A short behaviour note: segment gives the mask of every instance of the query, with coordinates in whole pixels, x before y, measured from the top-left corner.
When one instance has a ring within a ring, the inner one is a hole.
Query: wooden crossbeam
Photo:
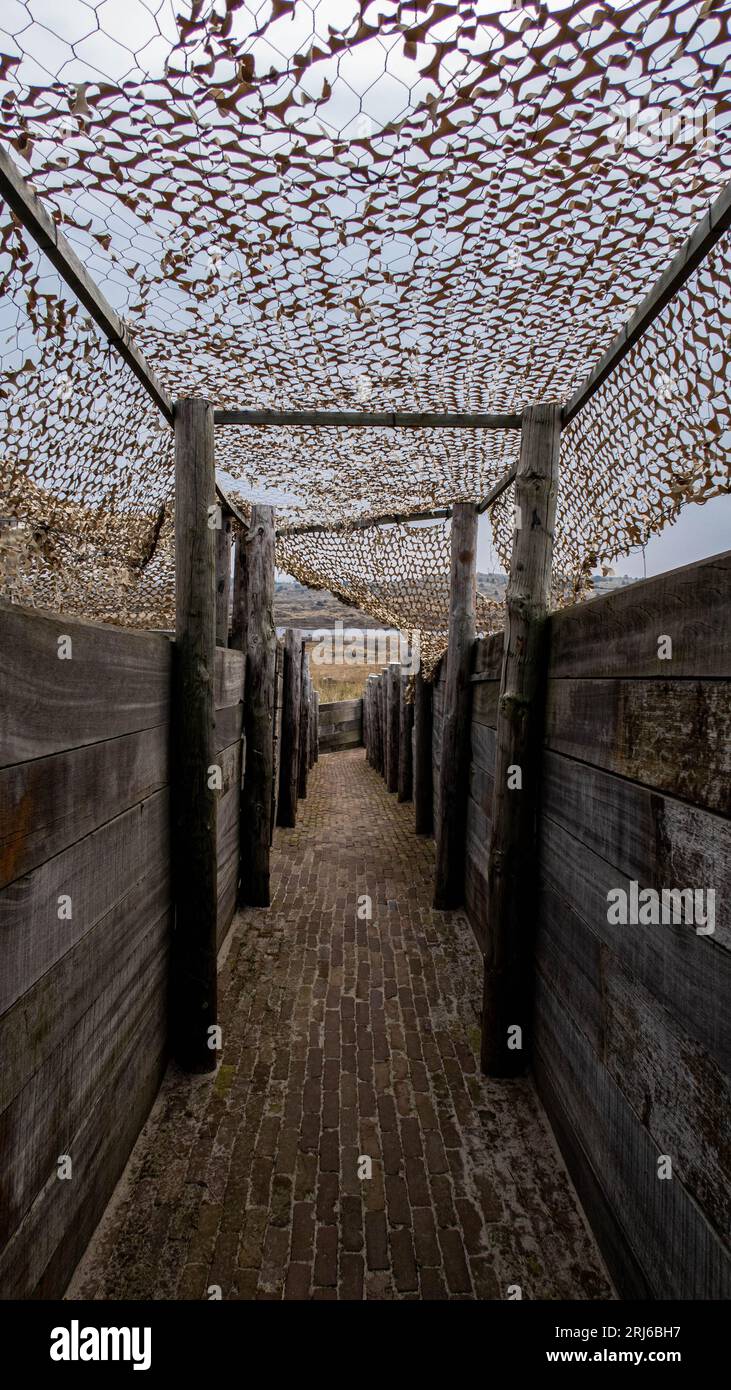
[[[615,369],[722,236],[731,225],[731,181],[712,205],[694,231],[621,330],[587,379],[562,410],[562,425],[566,426],[587,403],[611,372]]]
[[[0,146],[0,195],[19,219],[32,238],[48,258],[66,284],[88,311],[107,339],[129,366],[169,423],[173,424],[173,402],[131,339],[128,328],[93,281],[68,242],[16,166],[6,149]]]
[[[519,430],[521,426],[521,414],[411,412],[407,411],[353,411],[308,409],[300,410],[218,410],[214,411],[214,425],[298,426],[352,428],[371,427],[402,428],[451,428],[505,430]]]
[[[348,532],[354,530],[367,529],[381,525],[404,524],[410,522],[449,519],[452,515],[452,507],[448,506],[429,510],[404,513],[388,513],[328,524],[322,523],[297,525],[281,528],[277,533],[277,537],[283,537],[324,532]],[[476,511],[479,515],[485,512],[515,480],[517,468],[515,463],[494,485],[485,498],[476,505]],[[228,505],[232,505],[229,498]]]

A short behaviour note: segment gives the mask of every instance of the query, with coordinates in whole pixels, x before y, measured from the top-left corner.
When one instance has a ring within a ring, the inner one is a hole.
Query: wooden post
[[[310,770],[314,764],[315,759],[316,713],[317,693],[312,682],[312,674],[309,670],[310,684],[309,712],[308,727],[309,731],[308,748],[309,757],[308,760],[308,766]]]
[[[450,604],[439,791],[439,819],[436,829],[436,862],[434,908],[450,910],[463,902],[467,795],[469,782],[471,701],[470,675],[475,631],[477,515],[474,504],[461,502],[454,505],[451,526]]]
[[[275,640],[275,683],[274,687],[275,697],[274,715],[272,731],[273,759],[272,792],[272,798],[270,824],[270,847],[273,842],[274,832],[277,819],[277,810],[279,793],[282,713],[282,686],[283,644],[281,640]]]
[[[235,531],[234,554],[234,566],[230,640],[230,646],[241,651],[245,650],[246,612],[245,581],[245,565],[243,559],[243,551],[245,543],[245,528],[237,523]]]
[[[388,739],[387,698],[388,672],[386,667],[379,676],[379,712],[381,732],[380,769],[381,774],[385,781],[387,775]]]
[[[387,721],[386,778],[386,784],[388,792],[396,792],[398,787],[399,735],[400,677],[401,669],[399,663],[390,663],[387,669],[387,682],[386,697]]]
[[[239,905],[270,906],[269,862],[274,754],[273,740],[275,692],[276,637],[274,621],[274,557],[275,533],[273,509],[269,506],[253,505],[249,530],[242,535],[241,555],[246,623],[245,643],[246,663],[244,706],[244,725],[246,742],[245,770],[239,829],[240,839],[240,872]]]
[[[415,829],[417,834],[430,835],[433,829],[433,760],[432,737],[432,685],[424,680],[420,671],[415,679],[413,761],[413,793],[415,813]]]
[[[310,707],[309,703],[310,685],[309,659],[304,640],[301,649],[301,697],[300,720],[300,735],[298,781],[298,794],[301,799],[307,799],[308,766],[309,720]]]
[[[176,630],[172,719],[172,851],[175,917],[172,939],[170,1006],[171,1039],[174,1056],[183,1069],[197,1072],[215,1070],[217,1057],[213,1030],[217,1023],[217,911],[216,802],[215,780],[210,776],[215,760],[214,719],[215,609],[215,487],[213,410],[206,400],[192,398],[179,401],[175,407],[175,551]]]
[[[549,601],[560,448],[560,407],[553,404],[528,408],[523,417],[521,450],[515,488],[516,526],[506,597],[506,621],[496,737],[496,757],[488,867],[487,924],[484,978],[481,1061],[485,1074],[508,1077],[523,1072],[529,1059],[531,1036],[531,967],[535,905],[535,825],[544,704],[546,619]]]
[[[298,779],[299,773],[301,666],[301,637],[299,631],[288,628],[285,635],[283,674],[282,714],[279,795],[277,822],[280,827],[293,827],[296,823]]]
[[[229,641],[229,607],[231,580],[231,535],[232,519],[230,514],[223,511],[221,525],[216,531],[216,644],[222,646],[227,646]]]
[[[409,677],[402,673],[400,684],[399,723],[398,802],[405,802],[412,799],[412,736],[414,709],[413,702],[407,701],[407,689]]]
[[[314,761],[317,762],[319,758],[319,718],[320,696],[319,691],[315,691],[315,705],[314,714],[315,718],[314,739]]]

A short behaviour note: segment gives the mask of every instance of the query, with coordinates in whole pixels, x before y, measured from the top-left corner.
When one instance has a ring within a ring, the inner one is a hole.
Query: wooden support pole
[[[240,830],[240,872],[239,905],[270,906],[269,866],[273,788],[276,637],[274,621],[275,547],[274,514],[270,506],[253,505],[249,529],[242,535],[241,554],[246,622],[245,644],[246,668],[244,693],[245,773],[241,799]]]
[[[400,682],[399,725],[398,802],[405,802],[412,799],[412,736],[414,709],[413,702],[407,701],[408,675],[402,674]]]
[[[434,907],[438,909],[455,908],[463,902],[467,795],[469,782],[471,695],[470,674],[475,633],[477,514],[472,503],[456,503],[453,510],[451,538],[450,602],[439,792],[439,820],[436,826],[436,862]]]
[[[524,1071],[530,1056],[532,991],[531,983],[535,904],[535,821],[540,763],[545,681],[545,635],[549,601],[560,448],[560,406],[544,404],[525,411],[516,487],[516,527],[506,597],[506,621],[496,737],[496,755],[488,866],[487,925],[484,977],[481,1060],[485,1074],[510,1077]]]
[[[216,793],[211,771],[215,763],[214,714],[215,611],[215,515],[210,510],[215,504],[213,411],[207,402],[198,398],[179,401],[175,407],[175,544],[176,631],[172,717],[172,853],[175,914],[171,959],[170,1019],[173,1056],[188,1071],[211,1071],[216,1067],[215,1035],[211,1033],[217,1023],[217,919]]]
[[[277,818],[277,824],[282,827],[294,827],[296,823],[297,797],[299,770],[301,674],[301,659],[302,645],[299,631],[288,628],[285,634],[283,673],[282,711],[279,796]]]
[[[229,607],[231,580],[231,551],[232,517],[222,509],[221,518],[221,525],[216,531],[216,645],[227,646],[229,641]]]
[[[245,528],[237,522],[235,530],[234,545],[234,564],[231,621],[231,626],[229,642],[231,647],[241,651],[245,650],[246,612],[245,579],[245,563],[243,557],[243,551],[245,543]]]
[[[400,718],[400,681],[401,669],[399,663],[389,663],[387,669],[386,706],[387,737],[385,778],[387,790],[391,792],[397,792],[398,780]]]
[[[314,761],[317,762],[319,758],[319,721],[320,699],[320,695],[319,691],[315,691],[315,716],[314,739]]]
[[[413,793],[415,813],[415,829],[417,834],[430,835],[433,830],[433,760],[432,737],[432,700],[433,688],[419,671],[415,679],[413,760]]]
[[[298,777],[298,794],[301,799],[306,799],[307,794],[308,772],[309,763],[308,758],[310,699],[310,682],[309,659],[305,642],[303,640],[301,650],[301,695],[300,728],[299,764]]]
[[[270,846],[273,842],[274,831],[277,820],[277,810],[279,795],[280,761],[281,749],[283,660],[283,644],[281,640],[275,639],[275,681],[274,694],[275,702],[272,732],[273,756],[272,797],[270,828]]]
[[[381,765],[378,770],[386,781],[386,767],[388,767],[388,665],[384,671],[380,671],[382,675],[378,677],[378,713],[381,720]]]

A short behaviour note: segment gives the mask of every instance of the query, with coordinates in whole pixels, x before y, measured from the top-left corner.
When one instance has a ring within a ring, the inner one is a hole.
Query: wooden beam
[[[348,532],[367,529],[378,526],[404,524],[423,521],[449,519],[452,515],[452,506],[446,506],[435,509],[402,513],[387,513],[330,523],[314,523],[281,527],[277,533],[277,537],[283,537],[324,532]],[[482,501],[476,504],[477,515],[484,513],[504,492],[515,480],[517,464],[515,464],[498,480]]]
[[[467,799],[469,780],[471,698],[470,680],[472,652],[476,631],[476,576],[477,514],[473,504],[456,503],[453,510],[451,540],[450,603],[439,784],[439,818],[435,828],[436,852],[434,907],[443,910],[459,906],[463,902]]]
[[[400,683],[399,722],[398,802],[404,802],[412,800],[413,766],[412,736],[414,713],[413,701],[407,701],[408,675],[403,672]]]
[[[215,619],[214,530],[209,512],[215,501],[214,433],[212,408],[202,399],[187,399],[175,403],[175,556],[176,624],[172,720],[172,844],[175,915],[171,967],[171,1033],[174,1056],[187,1071],[213,1071],[217,1060],[210,1030],[217,1024],[216,931],[217,905],[216,816],[214,716]]]
[[[232,518],[222,507],[221,525],[216,531],[215,563],[216,567],[216,643],[220,646],[227,646],[229,641],[229,604],[231,584],[231,538]]]
[[[516,527],[506,595],[506,620],[496,734],[496,752],[489,846],[481,1056],[483,1071],[490,1076],[512,1076],[524,1071],[529,1058],[531,1027],[531,964],[536,865],[535,822],[543,720],[545,650],[559,466],[560,434],[560,406],[535,406],[525,412],[516,486]]]
[[[478,515],[483,514],[504,492],[515,480],[517,469],[517,463],[510,467],[505,474],[495,483],[486,496],[477,506],[476,510]]]
[[[415,813],[415,830],[417,834],[430,835],[433,830],[433,764],[432,741],[432,685],[424,680],[420,671],[415,677],[413,773],[413,794]]]
[[[443,428],[509,430],[519,430],[521,426],[521,414],[464,413],[460,412],[359,411],[305,409],[263,410],[247,409],[217,410],[213,413],[216,426],[233,425],[264,426],[297,426],[351,428]]]
[[[587,403],[611,372],[616,368],[731,225],[731,182],[729,182],[667,268],[653,286],[616,337],[589,376],[563,408],[562,421],[564,428]]]
[[[88,311],[107,339],[129,366],[169,423],[173,423],[173,402],[132,340],[129,329],[96,285],[51,216],[20,172],[6,149],[0,146],[0,194],[72,292]]]
[[[401,669],[399,663],[389,663],[386,672],[386,733],[385,776],[387,791],[397,793],[398,783],[400,717],[400,679]]]
[[[255,505],[252,509],[251,523],[241,542],[246,621],[245,643],[246,669],[244,692],[245,772],[241,797],[239,905],[270,906],[270,848],[273,789],[276,637],[274,618],[275,565],[274,560],[274,514],[271,507]]]
[[[296,629],[287,628],[285,635],[283,670],[282,715],[280,750],[280,773],[277,824],[282,827],[294,827],[296,823],[299,762],[301,674],[301,661],[302,645],[300,633]]]

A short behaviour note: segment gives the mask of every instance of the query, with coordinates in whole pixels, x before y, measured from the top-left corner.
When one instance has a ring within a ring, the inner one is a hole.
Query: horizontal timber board
[[[214,748],[217,755],[241,738],[243,726],[243,703],[239,703],[215,710],[214,721]]]
[[[471,730],[471,754],[472,762],[494,778],[497,742],[495,728],[477,723],[473,723]]]
[[[472,685],[472,724],[481,724],[495,729],[497,725],[498,706],[500,693],[500,684],[499,680],[488,679]]]
[[[0,1298],[60,1298],[110,1198],[159,1088],[166,1052],[166,1024],[163,990],[158,991],[140,1022],[129,1052],[121,1057],[95,1107],[86,1115],[71,1140],[70,1150],[73,1155],[73,1181],[59,1182],[55,1163],[40,1193],[0,1256]],[[125,1104],[119,1104],[119,1095],[125,1095]]]
[[[159,634],[138,632],[48,615],[0,602],[0,648],[6,655],[0,666],[0,768],[169,722],[170,709],[171,641]],[[58,655],[69,650],[60,639],[71,639],[70,658]]]
[[[487,876],[468,853],[465,864],[465,905],[467,916],[479,947],[482,952],[486,950],[487,938]]]
[[[696,1041],[688,1037],[671,1012],[667,1010],[622,966],[621,961],[570,913],[556,895],[544,889],[537,944],[537,967],[587,1040],[662,1152],[672,1155],[674,1176],[678,1176],[717,1232],[727,1232],[731,1215],[731,1148],[729,1144],[727,1118],[731,1111],[731,1079]]]
[[[731,627],[728,617],[731,600],[731,551],[632,585],[614,592],[558,611],[550,616],[550,677],[658,677],[666,681],[679,677],[731,677]],[[672,640],[672,658],[658,657],[658,638],[668,635]]]
[[[731,1070],[731,1020],[723,1003],[731,992],[731,954],[708,937],[698,936],[693,926],[685,922],[653,925],[621,925],[607,921],[607,892],[618,887],[629,893],[630,878],[606,862],[546,816],[540,825],[540,876],[609,948],[663,1006],[673,1013],[686,1033],[701,1043],[725,1070]]]
[[[19,1224],[57,1163],[59,1154],[69,1154],[73,1160],[72,1139],[86,1117],[108,1092],[109,1084],[122,1059],[128,1057],[136,1047],[141,1020],[152,1005],[164,1010],[167,963],[167,941],[151,934],[144,939],[134,958],[128,961],[122,978],[109,984],[0,1116],[0,1163],[6,1176],[4,1198],[0,1215],[0,1245],[5,1243]]]
[[[243,701],[244,691],[245,663],[245,653],[233,648],[216,647],[214,669],[214,705],[217,710]]]
[[[165,788],[95,831],[0,891],[0,938],[3,943],[3,970],[0,979],[0,1012],[4,1012],[132,890],[136,882],[161,871],[169,862],[169,794]],[[71,898],[71,919],[58,918],[60,896]]]
[[[320,704],[319,709],[320,720],[326,720],[330,722],[338,722],[340,718],[351,719],[361,718],[363,701],[359,698],[354,700],[325,702]]]
[[[731,681],[598,680],[550,679],[547,696],[545,744],[555,751],[679,797],[710,810],[728,814],[731,806]]]
[[[321,735],[319,745],[320,751],[325,753],[339,751],[344,749],[362,746],[362,737],[359,731],[336,733]]]
[[[122,979],[129,960],[135,956],[147,938],[168,930],[171,899],[169,864],[161,861],[159,869],[133,885],[128,894],[97,922],[94,928],[34,983],[0,1018],[0,1054],[4,1061],[0,1073],[0,1113],[22,1088],[108,986],[108,982]],[[147,987],[143,978],[139,987]]]
[[[161,725],[0,769],[0,890],[164,786],[169,780],[169,726]]]
[[[658,1159],[662,1153],[623,1094],[541,974],[536,980],[536,1051],[553,1082],[569,1123],[580,1137],[599,1184],[615,1208],[624,1235],[657,1298],[722,1300],[731,1297],[731,1262],[728,1251],[676,1175],[669,1181],[658,1179]]]
[[[504,633],[500,631],[482,639],[478,639],[475,644],[473,658],[473,674],[500,680],[503,657]]]
[[[547,750],[544,754],[542,776],[542,813],[568,830],[570,834],[643,887],[677,889],[697,886],[715,890],[715,941],[731,948],[731,823],[726,818]]]

